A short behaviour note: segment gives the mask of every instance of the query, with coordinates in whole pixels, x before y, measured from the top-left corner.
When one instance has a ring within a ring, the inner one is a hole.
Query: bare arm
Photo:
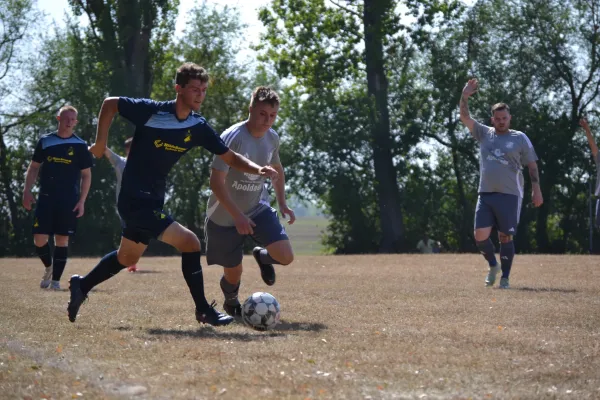
[[[596,158],[598,153],[598,148],[588,123],[587,120],[582,118],[580,121],[580,124],[583,128],[585,132],[588,143],[594,158]]]
[[[31,161],[26,174],[25,184],[23,192],[22,203],[25,209],[30,210],[32,204],[35,200],[32,193],[31,194],[31,189],[36,181],[38,176],[41,164],[35,161]]]
[[[101,158],[103,155],[107,144],[109,129],[114,117],[118,112],[118,105],[119,97],[109,97],[104,100],[98,118],[97,130],[95,143],[90,148],[90,152],[97,158]]]
[[[537,163],[535,161],[528,163],[528,168],[532,186],[532,201],[537,208],[543,204],[543,198],[541,190],[539,174]]]
[[[41,164],[34,161],[31,161],[26,173],[24,192],[30,192],[34,184],[37,180]]]
[[[225,185],[225,179],[227,175],[227,172],[218,170],[213,168],[211,172],[209,184],[212,191],[215,195],[220,203],[229,213],[234,219],[238,217],[242,212],[233,201],[230,196]]]
[[[277,179],[277,172],[272,168],[268,166],[262,167],[236,152],[230,150],[225,153],[219,156],[226,164],[235,169],[244,172],[250,173],[256,175],[265,176],[269,177],[274,180]]]
[[[285,193],[285,176],[283,166],[280,164],[272,164],[273,169],[277,170],[278,177],[273,183],[274,188],[281,215],[285,218],[289,216],[288,224],[293,224],[296,219],[294,211],[287,206],[286,198]]]
[[[88,168],[81,170],[81,186],[79,200],[81,202],[85,202],[89,193],[89,191],[91,184],[91,168]]]
[[[460,118],[462,123],[469,129],[471,133],[474,137],[475,121],[471,118],[470,113],[468,107],[468,98],[478,91],[478,83],[477,79],[470,79],[467,83],[463,89],[460,100]]]

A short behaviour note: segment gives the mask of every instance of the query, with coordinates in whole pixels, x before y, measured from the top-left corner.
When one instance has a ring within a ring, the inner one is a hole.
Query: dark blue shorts
[[[500,193],[480,193],[478,199],[475,215],[475,229],[490,227],[495,226],[502,234],[514,236],[517,232],[517,228],[520,217],[522,199],[518,196],[510,194]]]
[[[77,198],[67,199],[59,198],[49,195],[40,194],[37,202],[32,230],[33,234],[54,234],[67,236],[71,236],[75,234],[77,225],[77,220],[76,213],[72,211],[77,203]]]
[[[235,226],[231,227],[218,225],[207,218],[205,226],[206,252],[207,262],[208,265],[218,264],[226,268],[232,268],[241,264],[243,257],[243,246],[246,235],[240,235]],[[251,219],[256,225],[253,229],[254,233],[252,237],[260,246],[265,247],[280,240],[289,240],[284,228],[280,222],[275,209],[271,208],[263,211]]]
[[[151,239],[157,239],[175,220],[163,210],[163,201],[148,199],[143,199],[129,198],[126,196],[119,196],[118,209],[123,228],[122,232],[122,236],[137,243],[142,243],[148,245]]]
[[[600,227],[600,199],[598,199],[596,203],[596,207],[595,222],[597,227]]]

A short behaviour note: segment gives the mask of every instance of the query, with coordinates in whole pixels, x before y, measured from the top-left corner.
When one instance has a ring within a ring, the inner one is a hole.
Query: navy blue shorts
[[[77,198],[67,200],[48,195],[40,194],[36,205],[34,221],[32,229],[33,234],[54,234],[67,236],[71,236],[75,234],[77,225],[77,220],[76,213],[72,211],[77,203]]]
[[[122,232],[122,236],[137,243],[142,243],[148,245],[151,239],[158,239],[161,234],[174,222],[173,218],[163,210],[164,203],[158,200],[129,198],[125,196],[119,196],[118,209],[123,228]]]
[[[600,227],[600,199],[598,199],[596,203],[596,207],[595,222],[597,227]]]
[[[208,219],[205,224],[206,256],[208,265],[218,264],[226,268],[232,268],[241,264],[243,256],[244,241],[247,235],[240,235],[237,231],[236,227],[220,226]],[[253,228],[254,234],[250,236],[261,246],[264,247],[281,240],[289,240],[284,228],[280,222],[275,209],[271,208],[263,211],[251,219],[257,225]]]
[[[490,227],[495,226],[502,234],[514,236],[517,232],[517,228],[520,217],[522,199],[518,196],[510,194],[500,193],[480,193],[478,199],[475,215],[475,229]]]

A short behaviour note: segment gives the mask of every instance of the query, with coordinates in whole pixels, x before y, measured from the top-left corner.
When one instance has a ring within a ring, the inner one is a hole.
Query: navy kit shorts
[[[141,243],[148,245],[151,239],[158,239],[161,234],[174,222],[174,219],[163,210],[163,201],[148,199],[143,199],[129,198],[125,196],[119,196],[118,209],[123,228],[122,232],[122,236],[137,243]]]
[[[480,193],[478,199],[475,215],[475,229],[497,226],[498,231],[506,235],[515,236],[520,216],[522,200],[519,196],[503,193]]]
[[[32,230],[33,234],[45,234],[50,235],[54,234],[67,236],[71,236],[75,234],[77,225],[77,220],[76,213],[72,211],[77,203],[77,198],[66,200],[63,198],[59,198],[46,194],[40,194],[35,211],[35,215]]]
[[[205,227],[206,245],[206,255],[208,265],[218,264],[226,268],[232,268],[241,264],[243,257],[243,246],[246,235],[240,235],[235,226],[220,226],[208,219],[207,218]],[[280,240],[289,240],[284,228],[280,222],[275,209],[271,208],[263,211],[251,219],[256,225],[253,229],[254,233],[252,237],[260,246],[265,247]]]

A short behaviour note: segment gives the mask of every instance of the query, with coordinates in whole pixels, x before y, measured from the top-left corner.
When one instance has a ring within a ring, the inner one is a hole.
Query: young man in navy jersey
[[[37,179],[41,166],[40,186],[33,227],[34,242],[37,253],[46,268],[40,284],[41,288],[61,289],[59,283],[67,261],[69,237],[75,233],[78,218],[84,214],[84,204],[90,188],[92,157],[85,142],[72,132],[77,124],[77,110],[71,106],[65,106],[60,109],[57,117],[58,123],[58,131],[42,136],[37,144],[27,172],[23,196],[23,205],[27,210],[31,210],[34,199],[31,189]],[[48,242],[50,235],[54,235],[55,248],[52,256]]]
[[[118,113],[134,124],[136,129],[124,172],[118,202],[119,213],[124,223],[121,243],[118,250],[106,255],[94,269],[84,277],[73,275],[70,281],[70,301],[67,308],[69,320],[74,322],[81,305],[92,288],[115,275],[121,270],[137,263],[151,239],[157,239],[176,247],[182,254],[182,272],[195,303],[197,321],[217,326],[231,323],[233,318],[216,310],[213,304],[209,305],[204,294],[204,285],[200,259],[201,243],[194,233],[176,222],[163,209],[167,174],[179,158],[193,147],[200,146],[219,156],[231,167],[246,172],[275,179],[278,173],[269,166],[261,167],[242,156],[230,150],[203,117],[195,113],[200,107],[206,95],[209,77],[203,68],[191,63],[185,63],[178,69],[175,83],[176,99],[172,101],[157,102],[152,100],[121,97],[110,97],[104,100],[98,119],[96,142],[89,150],[98,158],[102,157],[106,148],[108,131],[114,115]]]

